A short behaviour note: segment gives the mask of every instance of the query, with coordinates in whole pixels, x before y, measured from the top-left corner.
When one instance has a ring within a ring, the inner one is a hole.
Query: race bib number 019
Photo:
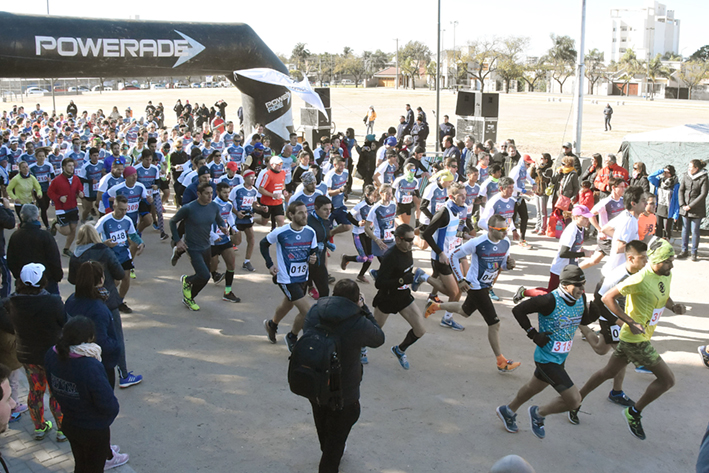
[[[568,353],[570,350],[573,343],[573,340],[572,340],[564,342],[556,341],[553,342],[552,352],[555,353]]]
[[[289,275],[293,277],[297,277],[306,276],[308,272],[308,262],[303,262],[301,263],[291,263],[289,270]]]
[[[648,325],[653,326],[657,324],[664,310],[664,308],[654,309],[653,312],[652,317],[648,324]]]

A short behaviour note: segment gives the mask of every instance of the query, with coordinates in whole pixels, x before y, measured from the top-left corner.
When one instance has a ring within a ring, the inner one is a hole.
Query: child
[[[578,205],[585,205],[588,209],[592,209],[595,205],[594,198],[594,193],[592,189],[592,183],[589,181],[583,181],[581,184],[581,189],[578,196]],[[591,237],[596,235],[597,231],[594,226],[589,226],[585,231],[587,237]]]
[[[655,194],[646,194],[647,203],[645,209],[638,219],[638,236],[641,241],[645,241],[647,235],[648,236],[653,237],[655,234],[655,230],[657,226],[657,218],[655,214],[656,200]]]

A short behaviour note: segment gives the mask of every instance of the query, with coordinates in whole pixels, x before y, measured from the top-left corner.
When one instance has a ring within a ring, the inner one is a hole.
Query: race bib
[[[289,275],[292,277],[303,277],[307,275],[308,271],[308,264],[306,261],[301,263],[291,263],[289,270]]]
[[[36,176],[38,182],[47,182],[49,179],[48,175],[38,175],[40,176]]]
[[[648,324],[648,325],[653,326],[657,324],[664,310],[664,308],[654,309],[653,312],[652,317]]]
[[[139,207],[139,202],[131,203],[129,201],[127,211],[128,213],[137,212]]]
[[[445,202],[438,202],[440,203],[436,203],[435,210],[436,212],[442,208],[445,204]]]
[[[613,325],[609,327],[609,328],[611,336],[613,342],[618,342],[619,340],[619,335],[621,328],[621,327],[617,325]]]
[[[479,281],[480,283],[487,284],[492,284],[497,276],[497,275],[499,271],[497,270],[486,270],[481,277]]]
[[[19,165],[15,164],[13,164],[11,169],[13,170],[11,171],[19,171]]]
[[[125,230],[119,230],[114,232],[110,232],[109,235],[110,238],[113,243],[122,243],[126,241],[127,241],[127,236]]]
[[[559,341],[555,341],[553,342],[552,351],[554,353],[568,353],[570,350],[573,343],[573,339],[569,341],[563,342]]]
[[[402,204],[408,204],[412,203],[413,199],[413,196],[409,194],[410,195],[403,195],[402,198]]]
[[[99,184],[100,183],[96,182],[92,184],[92,190],[94,191],[98,191],[99,187]]]
[[[467,211],[467,215],[472,215],[473,211],[474,204],[473,206],[473,204],[466,206]]]
[[[244,197],[242,200],[242,207],[252,207],[255,200],[255,197]]]
[[[393,232],[391,229],[388,229],[384,231],[384,235],[383,240],[386,241],[391,241],[394,239]]]

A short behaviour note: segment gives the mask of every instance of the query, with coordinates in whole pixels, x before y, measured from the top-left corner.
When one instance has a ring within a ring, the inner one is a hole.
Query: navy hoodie
[[[114,369],[117,364],[120,352],[120,348],[115,331],[113,320],[111,312],[101,299],[91,299],[79,298],[73,293],[67,300],[64,307],[67,321],[72,317],[82,315],[94,321],[96,342],[102,349],[102,362],[107,371]]]

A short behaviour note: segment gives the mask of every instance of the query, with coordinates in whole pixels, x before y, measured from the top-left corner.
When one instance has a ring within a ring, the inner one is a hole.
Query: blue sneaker
[[[465,327],[459,324],[452,319],[446,320],[444,316],[442,319],[440,323],[441,326],[449,328],[456,331],[462,331],[466,328]]]
[[[649,370],[643,366],[639,366],[635,368],[635,372],[637,373],[644,374],[653,374],[652,371]]]
[[[134,385],[141,383],[143,379],[142,375],[135,375],[131,372],[127,372],[129,373],[124,377],[120,377],[119,386],[121,388],[127,388]]]
[[[529,415],[530,419],[531,428],[534,435],[540,439],[545,439],[545,435],[544,420],[546,419],[538,414],[539,408],[538,406],[530,406],[528,410]]]
[[[709,355],[706,350],[707,346],[702,346],[698,347],[698,352],[700,355],[703,363],[708,369],[709,367]]]
[[[423,278],[426,274],[424,270],[420,268],[418,268],[415,270],[413,283],[411,285],[411,290],[415,292],[417,291],[421,284],[426,281]]]
[[[498,416],[503,422],[505,429],[509,432],[514,433],[518,432],[518,427],[516,423],[516,419],[517,415],[510,410],[505,404],[501,406],[497,407],[496,411]]]
[[[373,269],[369,271],[372,278],[376,281],[378,274],[378,270],[375,270]]]
[[[363,347],[361,350],[361,363],[364,364],[368,364],[368,351],[366,347]]]
[[[613,391],[611,391],[608,396],[608,400],[613,403],[627,407],[634,406],[635,402],[632,400],[622,391],[618,394],[613,395]]]
[[[490,299],[494,301],[500,301],[499,295],[498,297],[494,292],[492,288],[490,288],[489,293]]]
[[[405,353],[401,351],[400,351],[398,346],[394,346],[391,348],[391,352],[396,356],[400,363],[403,369],[408,370],[409,370],[410,366]]]

